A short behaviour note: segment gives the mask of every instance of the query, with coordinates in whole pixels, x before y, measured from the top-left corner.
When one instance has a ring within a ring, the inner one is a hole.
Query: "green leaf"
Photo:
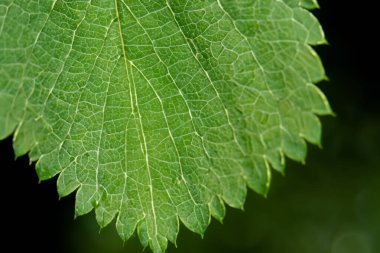
[[[243,208],[247,186],[261,194],[267,194],[271,175],[271,167],[283,173],[286,157],[303,162],[306,155],[306,141],[319,145],[321,132],[318,115],[331,114],[331,110],[322,92],[312,84],[326,78],[320,59],[310,46],[326,43],[318,20],[304,8],[317,8],[317,2],[310,0],[160,0],[70,1],[2,0],[0,4],[0,140],[14,133],[14,148],[17,156],[29,153],[30,161],[35,161],[39,179],[44,180],[58,175],[58,192],[62,197],[76,191],[76,215],[82,215],[95,209],[97,221],[102,228],[116,218],[116,228],[123,240],[127,240],[136,230],[143,246],[149,245],[154,252],[165,252],[168,240],[175,243],[180,222],[196,233],[203,234],[210,222],[210,216],[222,221],[225,214],[224,203],[237,208]]]

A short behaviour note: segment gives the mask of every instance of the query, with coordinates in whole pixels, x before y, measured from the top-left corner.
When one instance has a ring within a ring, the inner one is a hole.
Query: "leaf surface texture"
[[[14,133],[14,147],[17,157],[29,152],[31,161],[36,161],[36,170],[41,181],[58,175],[58,192],[62,197],[76,191],[76,215],[82,215],[95,209],[97,222],[103,227],[115,219],[117,231],[125,241],[137,230],[142,246],[150,246],[154,252],[164,252],[168,241],[175,242],[181,222],[192,231],[203,234],[212,216],[221,221],[225,214],[225,204],[242,209],[248,187],[261,194],[266,194],[270,183],[271,168],[283,173],[286,157],[303,162],[306,155],[306,141],[316,144],[320,143],[321,127],[317,115],[331,114],[331,110],[322,92],[313,84],[326,77],[321,62],[311,46],[325,43],[323,32],[317,20],[307,9],[319,7],[314,0],[174,0],[40,1],[2,0],[0,4],[0,140]]]

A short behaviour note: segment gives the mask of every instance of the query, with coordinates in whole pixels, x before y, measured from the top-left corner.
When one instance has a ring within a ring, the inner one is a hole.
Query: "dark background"
[[[317,48],[326,68],[330,81],[318,84],[329,99],[337,117],[323,117],[323,150],[310,146],[306,166],[289,161],[285,177],[274,172],[271,190],[266,200],[251,191],[248,196],[244,212],[229,208],[223,225],[213,220],[203,239],[181,227],[178,242],[178,249],[171,245],[168,252],[193,252],[312,253],[373,253],[380,252],[380,101],[379,94],[376,90],[379,86],[379,52],[376,36],[379,32],[376,8],[364,3],[351,4],[345,1],[324,0],[320,1],[321,9],[314,12],[323,25],[330,45]],[[99,252],[142,252],[136,236],[124,245],[117,235],[112,225],[100,232],[92,213],[74,220],[74,195],[58,200],[54,180],[39,183],[33,166],[29,166],[27,157],[22,157],[14,161],[11,140],[0,141],[1,188],[1,226],[2,232],[1,249],[9,247],[15,250],[27,247],[30,252],[68,252],[72,253]]]

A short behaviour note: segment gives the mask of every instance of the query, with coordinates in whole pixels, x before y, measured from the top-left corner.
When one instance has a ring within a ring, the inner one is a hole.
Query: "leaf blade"
[[[225,214],[224,203],[242,209],[248,187],[265,196],[269,190],[272,167],[282,173],[285,166],[285,156],[304,162],[306,154],[306,140],[319,145],[320,138],[320,123],[314,114],[332,114],[327,100],[318,88],[312,85],[326,77],[320,60],[310,46],[325,43],[323,31],[315,18],[305,8],[317,8],[316,1],[275,1],[245,0],[192,1],[185,4],[181,1],[79,1],[63,2],[58,0],[48,4],[33,1],[24,6],[21,1],[6,1],[0,5],[1,30],[0,111],[0,139],[17,129],[14,138],[14,146],[17,156],[28,152],[32,161],[37,161],[36,169],[40,179],[45,180],[58,174],[58,191],[61,197],[76,191],[76,215],[86,214],[95,208],[97,222],[103,227],[116,218],[116,228],[125,241],[137,230],[143,247],[149,245],[154,252],[165,252],[168,240],[175,243],[180,221],[192,231],[203,234],[212,216],[221,221]],[[11,29],[12,23],[20,29]]]

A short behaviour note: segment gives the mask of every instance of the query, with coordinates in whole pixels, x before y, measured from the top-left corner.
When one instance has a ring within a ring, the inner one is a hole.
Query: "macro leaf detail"
[[[176,0],[112,0],[39,1],[3,0],[0,4],[0,140],[14,133],[14,151],[18,156],[28,153],[31,161],[36,161],[36,168],[39,178],[43,180],[59,175],[57,186],[61,197],[76,191],[76,215],[82,215],[95,209],[97,221],[102,228],[115,219],[117,231],[125,241],[137,230],[142,246],[150,246],[154,252],[165,252],[168,241],[175,243],[180,222],[196,233],[203,234],[212,216],[221,221],[225,214],[225,204],[242,209],[248,187],[265,196],[269,188],[272,168],[283,173],[286,157],[303,162],[306,155],[306,141],[315,144],[320,143],[321,127],[317,115],[332,114],[324,94],[313,84],[324,79],[325,75],[321,62],[311,46],[325,43],[324,34],[317,20],[308,10],[319,6],[312,0],[201,0],[188,1]]]

